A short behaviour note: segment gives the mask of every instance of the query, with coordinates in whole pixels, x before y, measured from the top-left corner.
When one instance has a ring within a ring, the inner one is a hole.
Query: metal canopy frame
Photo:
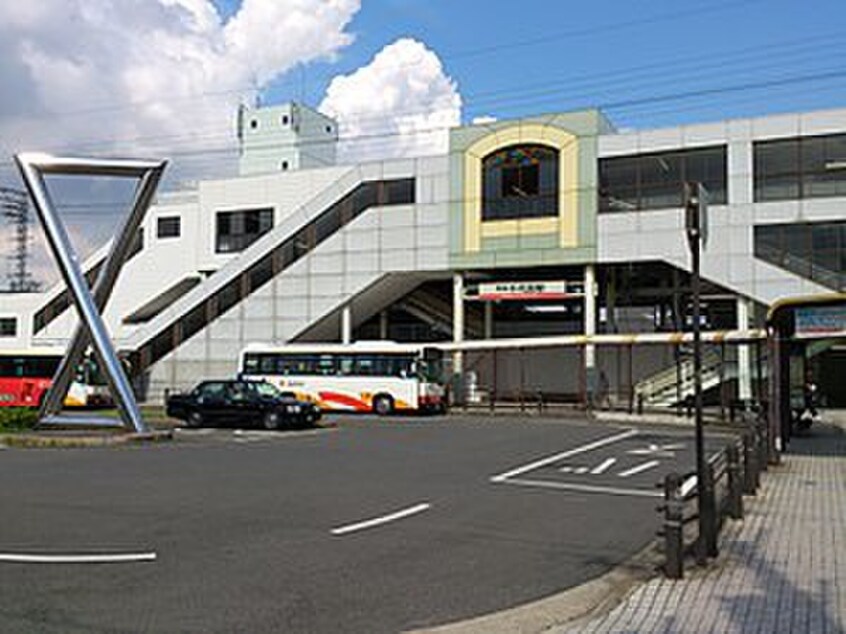
[[[96,358],[118,407],[123,426],[132,432],[143,433],[149,430],[143,420],[128,379],[118,359],[103,320],[102,315],[138,229],[152,201],[167,162],[163,160],[99,159],[54,156],[40,153],[19,153],[15,159],[46,235],[48,246],[57,264],[80,318],[80,322],[53,379],[52,385],[39,409],[39,423],[104,424],[102,418],[83,416],[61,417],[60,413],[75,369],[81,361],[88,346],[92,346]],[[44,177],[48,175],[102,176],[138,179],[129,213],[120,225],[109,252],[91,291],[82,272],[80,262],[49,194]]]

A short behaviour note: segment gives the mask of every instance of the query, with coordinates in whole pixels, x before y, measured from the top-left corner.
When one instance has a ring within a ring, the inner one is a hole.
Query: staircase
[[[636,402],[648,408],[670,408],[694,395],[694,361],[691,356],[681,362],[678,368],[674,365],[636,383],[634,390]],[[702,357],[702,388],[703,392],[718,386],[722,380],[729,380],[737,377],[737,366],[735,362],[725,362],[725,366],[721,372],[722,359],[720,354],[712,350],[704,350]]]

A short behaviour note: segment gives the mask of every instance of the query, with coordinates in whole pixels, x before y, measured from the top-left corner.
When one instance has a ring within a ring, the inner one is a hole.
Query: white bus
[[[250,344],[242,352],[239,366],[241,379],[267,380],[284,392],[316,403],[325,411],[374,412],[384,416],[393,412],[443,412],[446,407],[445,389],[441,377],[443,356],[440,350],[420,344],[403,344],[386,341],[375,341],[350,344],[291,344],[282,346]]]

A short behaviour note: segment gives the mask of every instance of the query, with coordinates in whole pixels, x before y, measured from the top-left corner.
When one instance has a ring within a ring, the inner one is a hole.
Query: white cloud
[[[448,128],[460,122],[461,100],[455,81],[446,75],[439,57],[423,44],[413,39],[402,38],[384,47],[368,64],[349,75],[336,77],[330,84],[319,110],[339,120],[341,138],[347,138],[340,148],[341,158],[346,160],[376,158],[392,156],[415,156],[445,152],[448,144]]]
[[[95,153],[160,153],[171,148],[233,147],[232,127],[237,103],[300,63],[332,58],[354,38],[345,29],[360,7],[360,0],[244,0],[236,13],[224,23],[210,0],[38,0],[36,2],[0,2],[0,82],[4,87],[0,99],[0,149],[5,155],[18,150],[68,148]],[[185,171],[208,171],[208,164],[193,157],[181,158]]]
[[[238,10],[224,22],[211,0],[31,0],[0,2],[0,159],[0,184],[13,184],[17,174],[8,158],[15,152],[39,150],[80,154],[173,157],[168,173],[170,179],[191,179],[232,173],[236,159],[234,126],[237,104],[298,64],[316,60],[331,60],[354,39],[346,27],[360,8],[360,0],[243,0]],[[41,247],[36,243],[33,249],[40,279],[55,277]],[[89,215],[79,235],[102,239],[101,222]],[[5,242],[0,253],[8,253]]]

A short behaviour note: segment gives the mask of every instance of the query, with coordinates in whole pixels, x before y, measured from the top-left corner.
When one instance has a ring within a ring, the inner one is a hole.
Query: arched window
[[[557,150],[543,145],[526,144],[506,147],[486,156],[482,162],[483,180],[482,221],[558,216],[559,160]]]

